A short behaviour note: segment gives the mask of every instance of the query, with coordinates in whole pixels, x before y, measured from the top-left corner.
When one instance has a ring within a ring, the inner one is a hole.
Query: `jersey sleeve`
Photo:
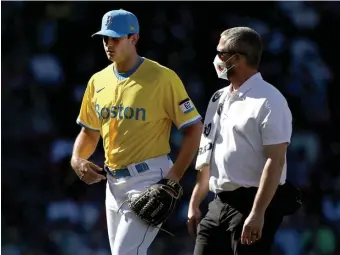
[[[165,94],[166,99],[164,100],[165,104],[165,110],[169,117],[176,126],[179,129],[187,127],[201,120],[202,118],[198,112],[195,106],[189,97],[185,88],[181,80],[178,76],[174,71],[170,70],[166,75],[168,81]]]
[[[286,101],[282,99],[278,99],[277,101],[268,102],[267,100],[262,109],[262,114],[263,118],[261,122],[261,126],[262,142],[263,145],[270,145],[284,143],[290,143],[292,132],[292,115],[290,110]]]
[[[100,123],[95,110],[95,106],[93,102],[94,93],[94,89],[93,78],[92,76],[88,83],[83,98],[79,115],[76,122],[81,126],[85,128],[87,128],[93,131],[100,131]]]

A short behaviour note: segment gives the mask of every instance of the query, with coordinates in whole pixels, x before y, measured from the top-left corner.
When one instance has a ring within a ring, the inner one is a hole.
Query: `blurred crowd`
[[[139,17],[141,34],[138,50],[141,55],[160,62],[176,71],[183,81],[190,96],[203,116],[212,93],[226,84],[218,79],[212,64],[220,33],[227,28],[235,26],[248,26],[254,28],[262,35],[265,48],[261,68],[264,78],[276,86],[287,98],[294,117],[294,132],[288,154],[288,178],[303,190],[305,197],[305,205],[297,214],[286,218],[277,234],[273,255],[340,255],[340,135],[340,104],[336,97],[336,84],[340,81],[336,74],[338,63],[337,50],[340,40],[337,32],[340,19],[340,4],[336,2],[244,2],[179,3],[145,2],[141,3],[93,2],[36,2],[17,1],[1,3],[2,47],[2,173],[1,254],[6,255],[110,255],[106,226],[104,200],[105,183],[87,186],[78,180],[69,165],[73,142],[80,129],[75,122],[86,85],[90,76],[108,64],[100,39],[93,39],[89,36],[99,29],[102,15],[109,10],[123,8],[135,13]],[[181,205],[164,227],[176,237],[161,232],[151,247],[149,255],[190,255],[193,250],[193,243],[186,231],[186,219],[188,203],[195,180],[195,170],[191,166],[181,182],[185,189],[185,196]],[[181,133],[174,128],[171,137],[172,150],[171,156],[174,160],[182,139]],[[103,152],[100,145],[92,160],[99,165],[103,165]],[[208,202],[212,199],[211,193],[201,207],[204,213]]]

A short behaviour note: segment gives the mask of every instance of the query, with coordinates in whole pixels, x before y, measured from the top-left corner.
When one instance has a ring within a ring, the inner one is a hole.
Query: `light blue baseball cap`
[[[103,17],[102,20],[101,30],[91,36],[99,35],[106,36],[114,38],[119,38],[127,36],[129,34],[139,34],[139,23],[137,17],[132,13],[122,9],[118,10],[108,11]]]

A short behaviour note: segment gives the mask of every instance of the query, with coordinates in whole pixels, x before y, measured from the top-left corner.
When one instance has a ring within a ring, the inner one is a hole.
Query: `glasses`
[[[219,50],[216,51],[219,58],[222,58],[226,56],[227,55],[231,56],[236,54],[245,55],[243,56],[247,55],[241,52],[231,51],[217,51]]]

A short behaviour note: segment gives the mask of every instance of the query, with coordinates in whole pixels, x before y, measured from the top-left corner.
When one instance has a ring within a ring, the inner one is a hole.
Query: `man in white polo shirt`
[[[292,116],[286,100],[282,94],[273,86],[264,80],[258,70],[262,52],[262,43],[259,34],[252,29],[245,27],[236,27],[224,31],[221,35],[214,64],[218,77],[230,81],[230,85],[216,92],[211,99],[205,121],[205,127],[202,137],[196,167],[198,171],[196,185],[192,194],[188,215],[188,228],[190,233],[196,237],[195,255],[218,254],[235,254],[239,255],[258,254],[265,255],[270,253],[275,233],[281,224],[283,217],[296,211],[299,206],[297,190],[291,185],[286,183],[286,150],[292,134]],[[209,190],[216,194],[215,199],[210,203],[208,212],[200,222],[200,204],[206,196]],[[215,103],[219,103],[216,107],[216,118],[208,115],[209,109]],[[215,133],[205,145],[206,139],[215,129]],[[200,159],[207,153],[211,153],[211,156],[205,156],[205,161]]]

